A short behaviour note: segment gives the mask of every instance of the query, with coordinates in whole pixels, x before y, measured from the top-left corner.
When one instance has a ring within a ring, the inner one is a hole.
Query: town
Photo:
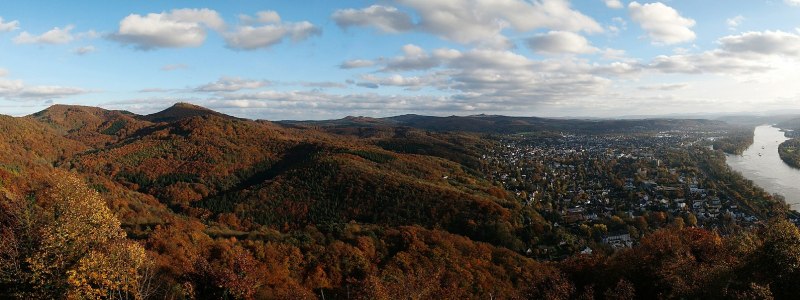
[[[672,131],[635,134],[586,135],[562,133],[527,135],[509,135],[498,138],[498,146],[482,157],[488,178],[515,193],[523,204],[536,210],[547,221],[545,227],[553,233],[553,244],[548,244],[546,240],[538,241],[537,247],[528,250],[528,254],[542,258],[552,258],[577,252],[590,253],[600,248],[610,251],[633,246],[644,233],[667,226],[694,226],[714,230],[722,234],[754,226],[762,220],[757,209],[741,205],[740,193],[727,188],[728,184],[719,178],[710,178],[709,166],[699,161],[696,156],[714,157],[724,154],[712,149],[711,142],[726,133],[715,131]]]

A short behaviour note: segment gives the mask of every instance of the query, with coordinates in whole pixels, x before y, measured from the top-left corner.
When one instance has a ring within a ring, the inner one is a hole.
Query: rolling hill
[[[67,138],[81,142],[91,147],[102,147],[131,135],[138,130],[151,125],[148,121],[140,120],[139,116],[126,111],[111,111],[93,107],[60,105],[54,105],[49,108],[29,116],[29,118],[52,127]]]

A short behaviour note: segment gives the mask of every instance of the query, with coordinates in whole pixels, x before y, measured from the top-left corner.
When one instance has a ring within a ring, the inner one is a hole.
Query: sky
[[[412,113],[439,116],[486,114],[550,117],[614,117],[636,115],[785,112],[800,110],[800,0],[723,0],[646,2],[615,0],[416,0],[202,1],[50,1],[5,1],[0,9],[0,114],[19,116],[33,113],[54,104],[90,105],[145,114],[162,110],[177,102],[188,102],[240,117],[273,120],[333,119],[348,116],[382,117]]]

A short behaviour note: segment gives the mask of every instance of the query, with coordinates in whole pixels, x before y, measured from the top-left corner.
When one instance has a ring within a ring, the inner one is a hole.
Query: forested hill
[[[379,119],[362,117],[320,122],[278,122],[244,120],[189,104],[178,104],[164,111],[145,116],[90,107],[58,105],[24,118],[0,117],[0,273],[0,298],[104,298],[119,294],[139,299],[533,299],[730,298],[796,295],[794,282],[800,277],[800,231],[780,217],[754,232],[737,228],[719,231],[688,227],[658,211],[643,211],[640,216],[615,215],[615,223],[593,225],[584,239],[597,250],[594,254],[581,254],[577,234],[583,227],[568,228],[559,211],[531,202],[538,199],[504,187],[503,181],[490,179],[485,155],[507,147],[502,140],[483,135],[539,131],[549,139],[563,139],[562,133],[633,132],[679,130],[717,131],[724,123],[700,120],[591,121],[485,116],[439,118],[410,115]],[[641,232],[640,246],[616,252],[601,241],[608,229]],[[597,177],[618,177],[627,172],[625,155],[606,164],[586,162]],[[683,162],[660,169],[663,177],[678,181],[675,171],[701,173],[688,163],[693,157],[673,155]],[[561,175],[555,190],[565,193],[569,188]],[[632,191],[615,196],[637,197]],[[744,196],[764,197],[752,191]],[[660,161],[635,166],[641,169]]]
[[[176,104],[162,111],[144,116],[138,116],[139,119],[146,120],[152,122],[174,122],[186,118],[196,116],[212,116],[210,115],[226,118],[235,119],[234,117],[217,112],[203,107],[187,103],[176,103]]]

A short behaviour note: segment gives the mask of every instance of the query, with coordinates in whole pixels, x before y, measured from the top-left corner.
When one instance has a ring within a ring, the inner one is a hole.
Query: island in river
[[[800,138],[795,138],[786,141],[780,144],[779,149],[779,155],[782,160],[787,164],[795,168],[800,168]]]

